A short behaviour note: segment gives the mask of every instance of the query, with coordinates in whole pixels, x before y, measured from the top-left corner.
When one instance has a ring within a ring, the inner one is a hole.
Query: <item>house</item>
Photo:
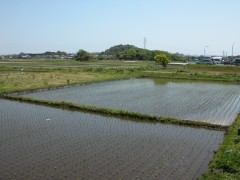
[[[21,55],[20,58],[25,59],[30,59],[32,57],[29,55]]]

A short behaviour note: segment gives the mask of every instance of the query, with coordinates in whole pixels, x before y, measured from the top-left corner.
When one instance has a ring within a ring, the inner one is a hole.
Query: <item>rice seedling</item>
[[[82,86],[76,86],[68,88],[49,91],[45,91],[26,94],[23,94],[24,97],[29,97],[46,100],[62,101],[77,104],[91,106],[96,106],[102,108],[112,109],[112,114],[114,114],[114,110],[120,110],[129,112],[146,114],[161,117],[167,117],[195,121],[197,120],[214,124],[225,125],[229,125],[233,123],[240,109],[240,94],[238,85],[214,83],[181,81],[174,81],[155,79],[129,79],[131,80],[115,81],[90,84]]]
[[[153,124],[127,121],[123,121],[119,119],[57,109],[41,106],[25,104],[1,99],[0,104],[1,108],[0,111],[2,124],[0,134],[1,147],[0,150],[0,179],[16,177],[10,171],[14,171],[18,177],[26,178],[31,177],[40,177],[39,174],[42,174],[44,178],[72,178],[76,177],[87,178],[133,178],[140,177],[146,179],[152,177],[152,173],[154,169],[158,170],[154,175],[157,179],[162,178],[174,178],[181,174],[187,174],[183,177],[197,178],[207,170],[207,165],[214,153],[209,153],[217,150],[219,144],[222,140],[224,132],[202,129],[198,129],[160,124]],[[45,121],[46,118],[55,119],[50,121]],[[190,168],[192,163],[197,168]],[[188,159],[183,161],[183,156]],[[182,159],[180,164],[177,162]],[[201,166],[200,171],[197,167]]]

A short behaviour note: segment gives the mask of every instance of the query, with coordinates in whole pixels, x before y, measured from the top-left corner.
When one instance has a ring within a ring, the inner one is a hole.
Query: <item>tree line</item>
[[[176,53],[169,53],[165,51],[155,50],[149,50],[136,47],[132,45],[118,45],[110,48],[99,54],[97,58],[100,60],[103,60],[109,57],[110,55],[111,59],[124,60],[148,60],[153,61],[156,55],[163,54],[170,60],[173,61],[185,61],[185,58],[182,56]],[[91,54],[86,51],[80,49],[76,55],[75,59],[78,60],[82,61],[83,60],[89,60],[94,57],[91,57]]]

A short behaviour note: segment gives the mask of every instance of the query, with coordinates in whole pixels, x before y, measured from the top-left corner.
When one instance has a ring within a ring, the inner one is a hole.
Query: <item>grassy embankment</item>
[[[225,135],[224,140],[214,157],[211,163],[210,162],[209,170],[205,175],[204,173],[203,179],[240,179],[240,135],[236,135],[238,134],[238,128],[240,128],[240,113],[235,122],[232,126],[229,127],[227,135]]]
[[[142,76],[145,77],[168,78],[171,79],[180,79],[197,80],[216,81],[229,82],[233,82],[240,83],[240,67],[234,66],[219,66],[199,65],[187,65],[186,68],[176,69],[168,69],[166,70],[160,69],[160,71],[146,71],[142,72]]]
[[[103,115],[120,118],[129,119],[127,120],[141,121],[157,123],[158,122],[162,123],[193,127],[198,128],[202,128],[218,130],[222,130],[226,131],[227,130],[227,126],[218,125],[200,121],[180,120],[172,118],[164,117],[159,117],[146,114],[131,112],[120,110],[116,110],[105,108],[101,108],[93,106],[81,105],[76,104],[72,103],[55,101],[43,100],[18,96],[5,95],[4,98],[7,99],[12,100],[29,103],[40,105],[42,105],[59,108],[70,110],[80,111],[98,114]]]

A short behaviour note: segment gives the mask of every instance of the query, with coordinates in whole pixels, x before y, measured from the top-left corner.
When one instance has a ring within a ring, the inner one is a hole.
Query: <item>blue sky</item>
[[[105,50],[112,46],[119,44],[131,44],[139,47],[143,47],[143,38],[147,38],[146,49],[152,49],[164,50],[172,53],[177,52],[187,54],[203,54],[205,45],[206,55],[222,55],[224,50],[228,55],[232,55],[232,45],[234,48],[234,55],[240,54],[240,13],[239,9],[240,5],[240,0],[0,0],[0,54],[7,54],[24,52],[27,53],[39,53],[47,51],[55,51],[59,50],[69,52],[75,52],[81,49],[91,52],[100,52]]]

